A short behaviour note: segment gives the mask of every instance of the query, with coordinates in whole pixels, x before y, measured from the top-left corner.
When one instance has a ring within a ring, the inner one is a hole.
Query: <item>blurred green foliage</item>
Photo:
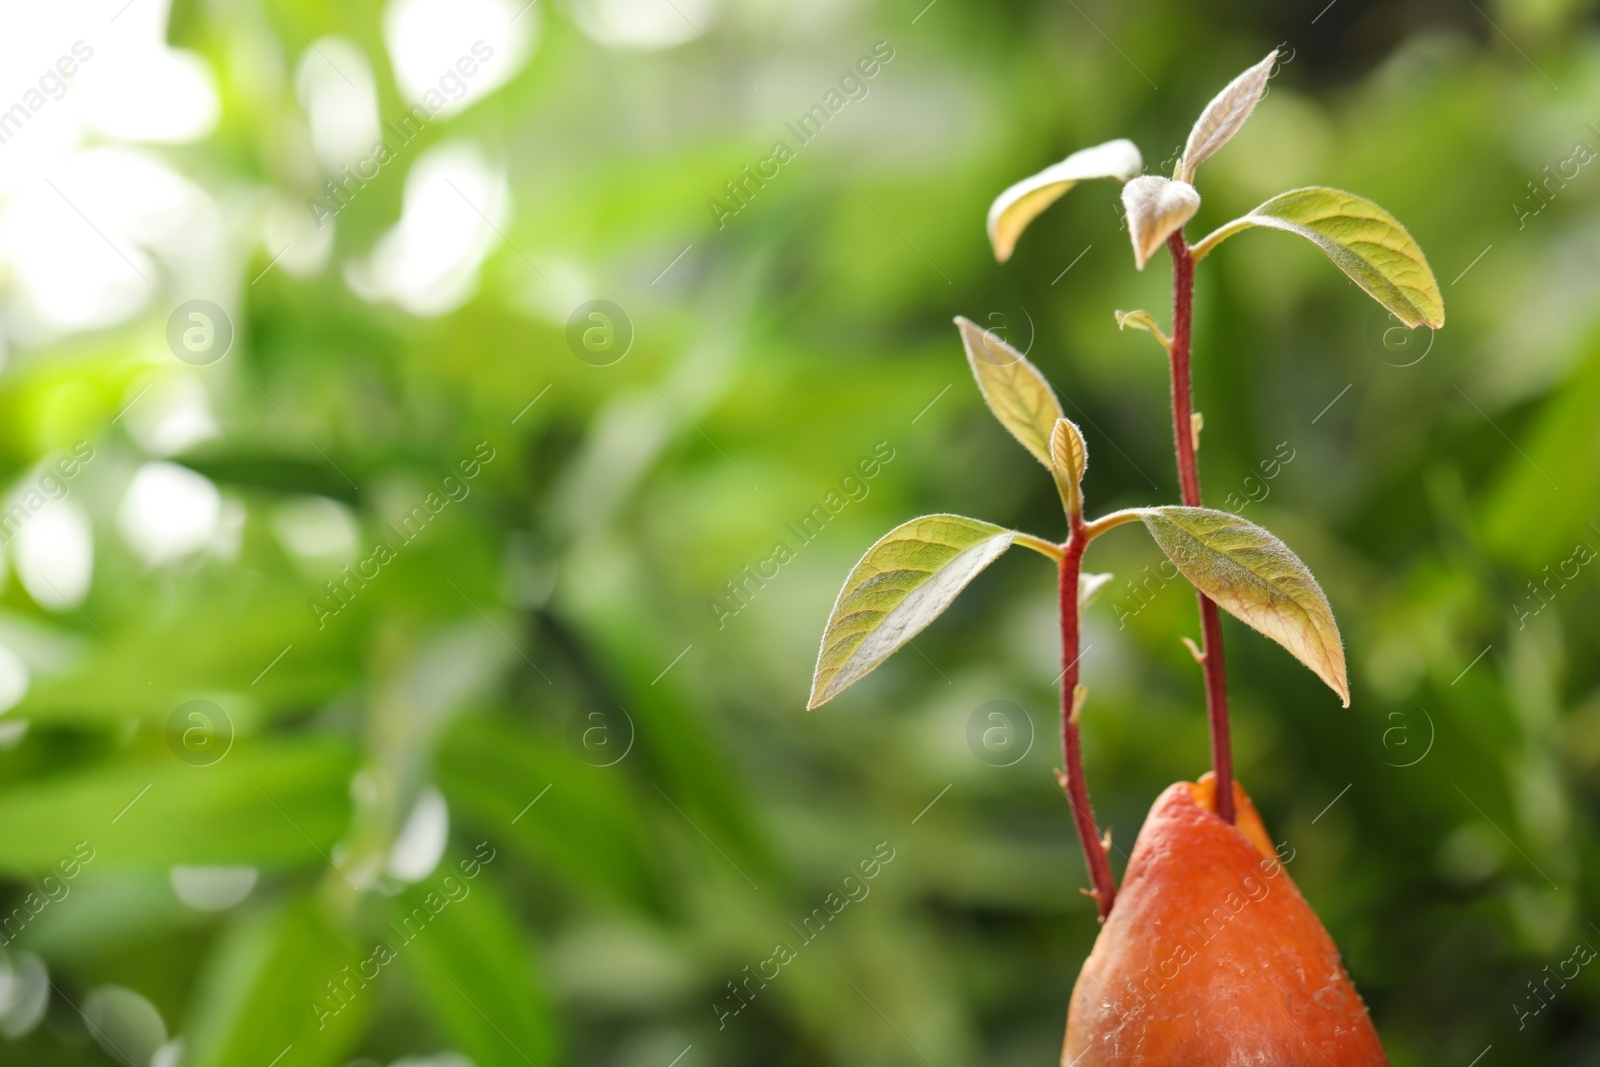
[[[1166,322],[1166,263],[1135,273],[1110,184],[1087,184],[1034,224],[1004,268],[991,260],[981,222],[995,192],[1077,147],[1128,135],[1157,171],[1215,89],[1282,40],[1293,53],[1248,127],[1201,171],[1197,235],[1286,187],[1328,183],[1374,199],[1408,224],[1444,285],[1449,326],[1405,338],[1310,246],[1262,231],[1233,239],[1199,269],[1196,351],[1203,484],[1216,507],[1283,444],[1295,454],[1245,516],[1276,531],[1318,573],[1350,652],[1350,710],[1278,647],[1228,622],[1239,773],[1345,957],[1397,1065],[1491,1063],[1600,1063],[1600,972],[1587,969],[1521,1029],[1529,982],[1599,933],[1600,660],[1595,568],[1532,592],[1581,543],[1600,548],[1599,175],[1587,168],[1532,218],[1529,187],[1600,119],[1600,38],[1587,3],[1201,4],[708,4],[707,37],[655,52],[606,48],[577,29],[577,1],[535,6],[539,41],[520,76],[459,116],[434,123],[339,216],[333,263],[307,278],[274,269],[260,243],[239,267],[236,346],[219,364],[184,369],[159,341],[177,292],[121,327],[12,350],[0,388],[0,453],[17,478],[84,438],[98,454],[71,489],[95,528],[94,582],[80,609],[48,610],[11,582],[0,604],[0,637],[30,664],[34,684],[4,721],[30,724],[0,755],[0,855],[8,910],[81,841],[96,857],[6,950],[43,959],[53,986],[44,1023],[0,1050],[6,1064],[113,1063],[75,1006],[107,983],[136,990],[199,1063],[311,1066],[459,1051],[478,1065],[1055,1063],[1071,984],[1097,930],[1055,767],[1053,586],[1047,565],[1023,552],[999,562],[910,650],[819,712],[802,712],[821,623],[849,566],[880,533],[918,513],[950,510],[1061,537],[1051,483],[987,415],[963,365],[953,314],[1000,326],[1051,376],[1089,440],[1089,510],[1176,500],[1163,367],[1148,338],[1116,331],[1113,308],[1148,307]],[[1086,566],[1117,576],[1086,621],[1086,760],[1098,814],[1124,852],[1158,790],[1206,765],[1200,677],[1177,637],[1196,633],[1193,599],[1177,581],[1133,597],[1157,551],[1131,527],[1095,545]],[[205,57],[222,90],[220,127],[167,160],[217,196],[275,189],[300,202],[318,186],[284,165],[283,130],[300,109],[286,75],[311,39],[338,33],[369,52],[385,117],[403,109],[383,55],[379,3],[177,2],[168,39]],[[397,218],[406,167],[445,138],[469,138],[507,168],[513,208],[469,302],[434,319],[358,299],[339,273]],[[180,371],[200,379],[224,432],[176,457],[243,510],[236,549],[151,568],[118,539],[117,504],[143,454],[116,417],[144,383]],[[311,605],[346,561],[299,557],[274,532],[274,515],[305,496],[339,501],[358,521],[360,553],[482,441],[495,460],[325,626]],[[843,112],[719,229],[710,202],[880,40],[895,54]],[[483,842],[496,859],[321,1030],[314,1001]],[[883,441],[895,458],[732,617],[710,604]],[[883,841],[896,859],[736,1015],[716,1007]],[[438,870],[410,884],[381,872],[415,803],[435,787],[448,809],[449,843]],[[568,348],[567,315],[591,297],[619,303],[637,334],[621,362],[594,367]],[[1026,708],[1036,736],[1024,759],[998,768],[968,749],[968,718],[997,698]],[[209,766],[176,758],[168,717],[188,699],[212,700],[232,721],[231,749]],[[249,898],[214,913],[178,901],[171,867],[257,867]]]

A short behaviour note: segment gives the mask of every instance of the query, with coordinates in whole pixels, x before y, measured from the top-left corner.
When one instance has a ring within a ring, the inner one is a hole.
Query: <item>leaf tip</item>
[[[1206,508],[1169,506],[1145,509],[1141,516],[1160,548],[1199,591],[1229,613],[1280,644],[1339,695],[1345,707],[1350,706],[1347,664],[1333,612],[1310,570],[1285,544],[1262,528],[1229,513]]]
[[[1175,179],[1192,181],[1199,164],[1217,151],[1238,132],[1264,94],[1278,55],[1276,47],[1267,56],[1238,75],[1209,102],[1192,129],[1175,172]]]
[[[819,661],[814,672],[805,708],[808,712],[816,709],[831,700],[835,693],[830,690],[829,683],[823,679],[823,666],[822,659],[825,653],[819,653]],[[826,633],[823,640],[824,651],[826,648]]]
[[[1136,146],[1128,139],[1119,139],[1076,151],[1061,161],[1004,189],[992,203],[986,219],[987,233],[997,261],[1003,263],[1009,260],[1022,233],[1034,219],[1080,181],[1103,178],[1125,181],[1139,173],[1143,166],[1142,158]]]
[[[872,671],[938,617],[974,577],[1014,543],[1017,533],[992,524],[955,515],[935,514],[905,522],[878,540],[857,563],[843,584],[825,625],[806,710],[819,707]],[[887,573],[896,577],[889,583],[878,581]]]

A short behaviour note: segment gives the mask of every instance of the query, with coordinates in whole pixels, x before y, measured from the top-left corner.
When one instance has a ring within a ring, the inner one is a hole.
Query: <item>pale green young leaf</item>
[[[1125,311],[1117,310],[1115,314],[1119,328],[1124,330],[1130,327],[1146,331],[1156,338],[1161,345],[1170,351],[1171,341],[1160,328],[1152,314],[1142,310]]]
[[[1068,419],[1062,418],[1056,421],[1050,440],[1050,448],[1056,481],[1062,492],[1063,500],[1069,515],[1080,514],[1082,506],[1081,482],[1087,465],[1087,451],[1085,441],[1078,427]]]
[[[986,403],[1005,428],[1045,466],[1053,470],[1049,441],[1057,420],[1064,415],[1050,383],[1024,356],[997,336],[959,315],[955,320],[959,328],[970,365]]]
[[[1338,693],[1346,707],[1349,703],[1349,690],[1341,639],[1329,604],[1312,574],[1293,552],[1271,533],[1230,513],[1211,509],[1170,506],[1140,509],[1141,518],[1162,550],[1197,588],[1224,609],[1285,647]]]
[[[1079,181],[1104,178],[1125,181],[1140,173],[1143,165],[1139,150],[1130,140],[1118,139],[1073,153],[1060,162],[1009,187],[996,198],[987,215],[987,230],[997,261],[1004,262],[1009,259],[1022,232],[1040,214]]]
[[[1261,61],[1240,74],[1213,98],[1202,112],[1190,133],[1175,176],[1183,181],[1192,182],[1198,165],[1222,147],[1242,127],[1263,95],[1278,53],[1274,50]]]
[[[1210,234],[1193,247],[1193,256],[1197,261],[1228,236],[1253,226],[1273,228],[1300,235],[1314,243],[1348,276],[1408,326],[1442,327],[1445,317],[1441,291],[1421,249],[1399,221],[1375,203],[1349,193],[1325,187],[1309,187],[1279,194]]]
[[[821,645],[807,710],[817,708],[873,669],[937,618],[977,574],[1008,549],[1018,535],[993,524],[960,516],[940,514],[917,518],[896,528],[873,545],[848,576],[830,614]]]
[[[1200,202],[1199,192],[1187,183],[1155,175],[1143,175],[1124,184],[1122,197],[1137,268],[1141,270],[1172,233],[1180,229],[1198,210]]]

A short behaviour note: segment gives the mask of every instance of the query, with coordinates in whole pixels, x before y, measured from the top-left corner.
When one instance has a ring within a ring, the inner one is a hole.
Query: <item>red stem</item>
[[[1109,916],[1115,897],[1116,889],[1106,850],[1097,829],[1085,781],[1079,725],[1074,708],[1079,675],[1080,637],[1078,586],[1081,561],[1088,540],[1082,535],[1082,517],[1073,516],[1072,532],[1065,546],[1060,565],[1059,602],[1062,643],[1061,715],[1064,770],[1061,785],[1073,810],[1073,817],[1085,858],[1102,922]]]
[[[1192,419],[1191,345],[1194,271],[1194,261],[1181,231],[1173,233],[1167,241],[1173,264],[1174,315],[1170,365],[1175,440],[1182,501],[1188,507],[1202,506]],[[1214,776],[1216,814],[1230,824],[1235,821],[1232,762],[1226,677],[1219,613],[1215,603],[1197,590],[1202,627],[1201,663],[1204,674]]]

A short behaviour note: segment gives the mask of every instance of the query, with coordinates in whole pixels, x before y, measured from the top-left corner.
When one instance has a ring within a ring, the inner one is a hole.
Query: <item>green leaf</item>
[[[850,573],[834,605],[824,633],[807,710],[818,707],[876,667],[935,620],[974,577],[1010,547],[1018,535],[999,526],[961,516],[940,514],[917,518],[893,530],[872,547]]]
[[[1153,175],[1143,175],[1128,182],[1123,188],[1122,197],[1137,268],[1142,270],[1152,255],[1197,212],[1201,202],[1198,191],[1186,182]]]
[[[395,933],[394,947],[425,1006],[451,1044],[479,1067],[523,1067],[527,1064],[550,1064],[556,1060],[555,1022],[546,991],[530,970],[531,945],[483,867],[476,878],[466,878],[465,868],[425,880],[395,899],[390,929],[411,932],[417,924],[405,925],[419,907],[430,919],[407,942]],[[430,895],[440,910],[436,913],[425,903]]]
[[[1009,187],[996,198],[988,212],[987,229],[997,260],[1003,263],[1010,258],[1018,239],[1030,222],[1081,180],[1104,178],[1126,181],[1141,172],[1143,165],[1139,150],[1130,140],[1118,139],[1072,153],[1062,161]]]
[[[1557,585],[1543,584],[1543,594],[1524,586],[1513,608],[1520,615],[1529,608],[1542,613],[1543,598],[1574,577],[1561,574],[1570,566],[1583,565],[1588,553],[1576,550],[1597,545],[1593,502],[1600,498],[1600,420],[1594,416],[1600,409],[1600,338],[1592,339],[1581,363],[1550,393],[1518,436],[1520,447],[1505,456],[1485,495],[1473,501],[1481,522],[1485,546],[1495,558],[1536,576],[1535,588],[1556,576]],[[1487,402],[1454,388],[1448,396],[1464,409]]]
[[[324,856],[349,826],[349,779],[355,768],[355,754],[343,744],[305,738],[289,741],[241,741],[213,766],[189,766],[164,750],[153,760],[107,762],[75,773],[34,779],[0,793],[0,863],[43,872],[83,840],[94,850],[96,870],[120,868],[165,869],[175,864],[209,865],[326,866]]]
[[[374,986],[383,976],[365,981],[359,970],[372,951],[329,923],[316,899],[304,896],[273,912],[257,915],[229,930],[196,986],[199,1000],[184,1063],[188,1067],[231,1067],[236,1064],[267,1063],[290,1048],[295,1067],[329,1067],[342,1061],[362,1032],[367,1017],[382,995]],[[329,981],[342,991],[342,999],[328,989]]]
[[[1255,225],[1299,234],[1314,243],[1348,276],[1408,326],[1442,327],[1445,319],[1442,294],[1420,247],[1395,218],[1372,201],[1327,187],[1309,187],[1279,194],[1210,234],[1192,248],[1193,259],[1199,260],[1220,242],[1235,233]]]
[[[1264,93],[1278,54],[1274,49],[1261,61],[1240,74],[1209,102],[1192,129],[1176,171],[1176,178],[1192,183],[1198,165],[1222,147],[1243,126]]]
[[[214,698],[229,713],[241,735],[258,730],[262,720],[276,714],[302,714],[305,707],[321,705],[360,681],[360,629],[331,626],[320,634],[306,625],[312,618],[305,594],[284,588],[244,601],[228,577],[220,577],[212,600],[158,622],[131,617],[129,622],[107,624],[104,638],[89,629],[74,670],[40,680],[9,714],[44,724],[67,723],[123,726],[135,717],[158,729],[178,705],[194,697]],[[288,639],[301,632],[317,634],[314,640]]]
[[[1049,382],[1024,356],[997,336],[959,315],[955,320],[960,330],[970,366],[988,406],[1005,428],[1048,469],[1054,470],[1049,443],[1057,421],[1064,414]]]
[[[563,880],[586,897],[600,896],[645,913],[660,913],[665,890],[644,822],[643,805],[630,793],[625,776],[603,774],[576,759],[559,738],[538,736],[507,718],[467,713],[459,718],[440,746],[435,776],[453,811],[460,811],[463,820],[495,832],[495,838]]]
[[[1330,606],[1312,574],[1284,543],[1267,531],[1232,514],[1211,509],[1171,506],[1139,510],[1140,516],[1164,553],[1201,592],[1232,614],[1285,647],[1338,693],[1346,707],[1350,703],[1343,647]]]

